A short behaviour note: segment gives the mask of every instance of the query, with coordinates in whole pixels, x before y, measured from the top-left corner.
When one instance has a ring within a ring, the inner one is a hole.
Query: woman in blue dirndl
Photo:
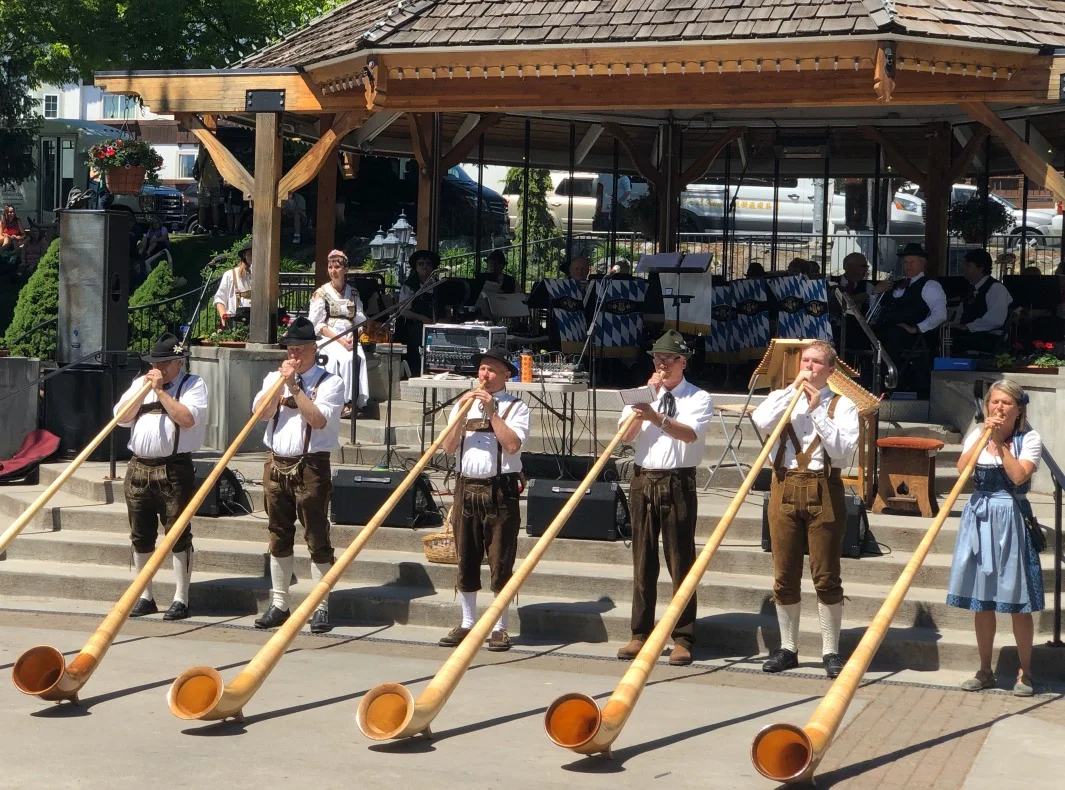
[[[972,458],[979,437],[987,426],[993,428],[990,440],[978,458],[973,477],[974,491],[963,511],[953,556],[947,599],[949,605],[973,611],[981,667],[974,677],[962,682],[963,690],[976,691],[996,686],[991,665],[997,613],[1010,613],[1021,668],[1012,692],[1020,697],[1034,694],[1031,667],[1034,626],[1032,612],[1044,609],[1043,580],[1039,560],[1024,523],[1024,514],[1031,515],[1031,507],[1026,496],[1030,479],[1038,466],[1041,453],[1041,438],[1025,423],[1028,397],[1017,383],[1007,379],[992,384],[984,397],[985,424],[967,435],[957,466],[960,472]]]

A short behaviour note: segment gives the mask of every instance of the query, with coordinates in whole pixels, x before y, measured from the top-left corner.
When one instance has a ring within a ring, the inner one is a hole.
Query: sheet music
[[[617,393],[623,405],[634,405],[638,403],[652,403],[656,400],[657,396],[653,388],[649,386],[644,386],[625,390],[619,390]]]

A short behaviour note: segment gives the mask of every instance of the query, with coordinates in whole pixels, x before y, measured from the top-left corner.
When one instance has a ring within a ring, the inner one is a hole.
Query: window
[[[564,178],[559,184],[556,190],[556,195],[563,196],[568,196],[572,193],[574,197],[595,197],[595,183],[594,179],[579,178]]]
[[[43,98],[43,117],[47,119],[55,119],[59,117],[58,105],[60,97],[56,94],[46,94]]]
[[[178,157],[176,179],[194,179],[193,172],[196,160],[197,154],[194,152],[187,153],[183,152],[179,152]]]
[[[134,120],[137,116],[136,100],[133,97],[122,95],[103,94],[103,111],[102,116],[104,120]]]

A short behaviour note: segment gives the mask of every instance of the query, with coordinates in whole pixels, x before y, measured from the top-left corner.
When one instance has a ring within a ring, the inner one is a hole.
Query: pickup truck
[[[181,191],[168,187],[145,184],[139,195],[114,195],[110,208],[114,210],[124,210],[132,214],[136,223],[144,225],[148,224],[152,216],[158,216],[170,233],[184,231],[185,203],[189,200]],[[88,186],[89,191],[96,193],[99,188],[98,182],[92,180]]]

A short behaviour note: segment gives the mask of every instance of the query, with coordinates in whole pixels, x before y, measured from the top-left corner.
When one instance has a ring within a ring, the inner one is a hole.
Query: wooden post
[[[672,252],[676,250],[676,245],[679,221],[679,197],[683,187],[680,182],[681,161],[680,152],[680,130],[671,123],[662,127],[663,151],[659,168],[662,175],[662,182],[665,188],[658,193],[659,205],[659,252]]]
[[[335,154],[331,154],[317,176],[317,218],[315,264],[315,284],[321,285],[328,281],[327,266],[327,254],[334,248],[336,239],[336,202],[338,167]]]
[[[249,336],[249,343],[269,344],[276,341],[276,314],[279,292],[280,225],[280,209],[277,203],[277,195],[282,163],[282,139],[280,135],[280,115],[275,113],[257,113],[255,121],[255,162],[253,200],[252,298]]]
[[[927,173],[925,186],[926,218],[925,247],[928,253],[928,263],[925,276],[934,277],[947,273],[948,237],[948,211],[951,193],[951,158],[952,136],[950,123],[934,123],[928,125],[928,144]]]

